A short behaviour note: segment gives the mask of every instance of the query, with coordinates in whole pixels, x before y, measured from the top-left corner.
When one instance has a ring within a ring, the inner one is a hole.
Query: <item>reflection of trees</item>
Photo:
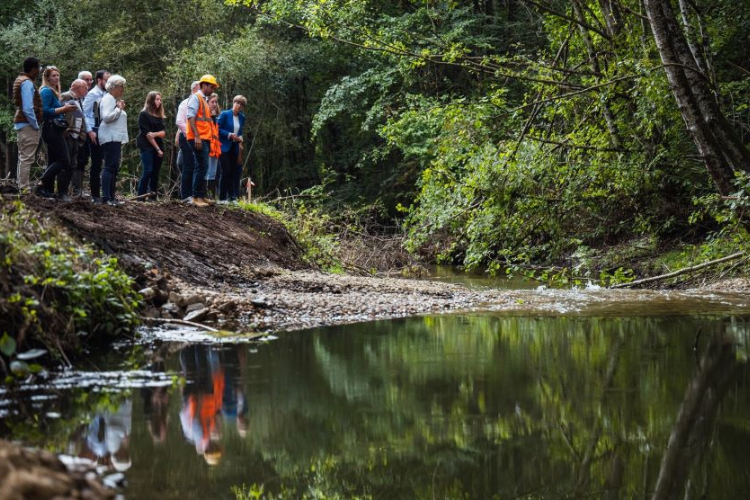
[[[694,464],[700,461],[707,451],[710,436],[714,428],[720,404],[726,393],[733,374],[738,365],[735,339],[724,335],[715,335],[711,340],[700,362],[699,371],[688,387],[675,424],[669,438],[669,443],[662,460],[653,500],[660,500],[682,498],[684,491],[691,479],[689,472]],[[699,497],[706,498],[704,490]]]
[[[420,473],[437,475],[447,481],[460,476],[473,495],[534,493],[553,496],[593,494],[613,498],[646,494],[651,490],[658,466],[658,450],[669,433],[685,382],[692,377],[691,350],[695,319],[601,319],[459,318],[445,317],[403,322],[390,331],[378,332],[378,325],[371,325],[362,344],[353,349],[335,335],[315,338],[314,349],[320,374],[339,403],[350,407],[342,440],[328,450],[343,462],[361,463],[362,443],[378,442],[381,455],[402,464],[420,460]],[[312,419],[318,410],[313,406],[302,410]],[[707,328],[722,328],[720,322],[706,320]]]

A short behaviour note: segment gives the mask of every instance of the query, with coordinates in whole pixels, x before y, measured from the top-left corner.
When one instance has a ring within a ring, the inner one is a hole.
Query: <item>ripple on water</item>
[[[531,291],[515,291],[496,301],[491,301],[480,307],[478,311],[489,311],[500,314],[505,313],[514,315],[527,314],[561,315],[565,314],[619,316],[623,315],[650,316],[712,314],[713,313],[750,314],[750,298],[747,294],[697,290],[681,291],[627,290],[614,290],[597,287],[587,287],[567,290],[542,288]]]

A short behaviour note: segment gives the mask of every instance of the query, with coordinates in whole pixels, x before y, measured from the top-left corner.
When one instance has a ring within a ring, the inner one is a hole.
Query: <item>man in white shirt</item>
[[[100,201],[101,189],[101,171],[103,160],[103,152],[98,142],[97,135],[98,129],[101,119],[99,115],[99,104],[101,100],[106,93],[105,86],[110,76],[110,72],[106,70],[100,70],[96,72],[95,84],[88,92],[83,103],[83,110],[86,122],[87,132],[89,138],[88,143],[90,151],[91,161],[90,179],[91,195],[93,201]]]
[[[178,166],[181,173],[180,196],[183,201],[188,201],[192,194],[192,186],[195,167],[196,162],[194,153],[187,140],[187,114],[188,102],[191,96],[199,90],[200,84],[199,80],[191,83],[191,94],[179,104],[175,122],[178,128],[176,142],[179,148],[180,152],[178,159]]]

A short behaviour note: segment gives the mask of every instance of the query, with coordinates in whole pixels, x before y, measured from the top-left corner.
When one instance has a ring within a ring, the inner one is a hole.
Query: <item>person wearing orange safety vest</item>
[[[200,89],[189,98],[187,106],[187,137],[188,143],[195,154],[196,164],[193,174],[193,180],[191,197],[187,199],[189,204],[200,207],[204,207],[210,205],[206,198],[206,182],[205,178],[207,173],[211,142],[213,136],[212,117],[206,97],[210,95],[220,86],[213,75],[207,74],[199,79]]]

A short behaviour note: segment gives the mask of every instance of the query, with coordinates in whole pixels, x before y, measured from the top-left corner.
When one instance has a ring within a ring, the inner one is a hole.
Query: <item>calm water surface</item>
[[[689,303],[642,315],[618,314],[615,308],[564,316],[483,313],[415,318],[293,332],[261,345],[196,345],[160,343],[118,350],[58,379],[54,385],[25,390],[20,401],[5,394],[0,409],[0,432],[6,437],[91,459],[127,475],[127,499],[233,499],[232,486],[264,488],[266,498],[484,499],[533,498],[649,498],[656,489],[660,471],[677,489],[688,488],[693,498],[745,498],[750,488],[750,375],[744,360],[750,329],[750,318],[731,308],[705,315],[706,305]],[[689,445],[678,465],[662,469],[662,460],[683,402],[693,394],[708,394],[698,422],[685,436]],[[731,337],[738,343],[726,370],[706,379],[697,365],[715,348],[717,336]],[[87,389],[69,389],[87,380]]]

